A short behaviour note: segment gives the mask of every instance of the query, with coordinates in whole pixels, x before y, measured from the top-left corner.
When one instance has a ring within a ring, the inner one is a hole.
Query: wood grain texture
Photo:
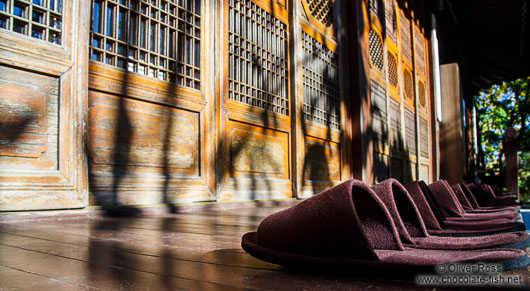
[[[4,66],[0,66],[0,109],[0,156],[31,158],[38,159],[48,148],[53,149],[52,155],[40,160],[46,160],[40,168],[49,168],[56,165],[57,154],[58,118],[58,79]],[[1,164],[13,166],[14,158]],[[16,159],[19,164],[26,164],[26,160]],[[7,158],[0,157],[3,161]]]
[[[198,113],[155,105],[144,102],[128,99],[120,101],[120,97],[100,93],[91,91],[89,98],[89,119],[90,125],[88,145],[92,163],[98,164],[143,167],[166,167],[172,169],[171,172],[194,176],[198,175],[200,142],[198,129],[199,125]]]
[[[286,206],[259,206],[241,207],[229,209],[213,209],[206,211],[126,218],[114,218],[99,216],[84,215],[67,218],[62,216],[50,216],[24,222],[0,222],[0,289],[63,290],[120,290],[331,290],[432,290],[432,287],[414,285],[413,279],[401,278],[391,278],[389,273],[360,274],[356,272],[331,272],[319,269],[301,271],[288,269],[256,259],[241,249],[241,237],[244,233],[255,230],[262,219],[271,213],[283,210]],[[529,285],[527,268],[509,272],[509,275],[522,275],[525,279],[525,286]],[[298,203],[294,200],[289,206]]]
[[[249,126],[241,123],[231,122],[231,129],[230,133],[231,141],[231,162],[234,172],[234,176],[240,175],[267,174],[286,179],[289,178],[289,143],[288,134],[283,132],[275,131],[253,126]]]
[[[201,164],[203,149],[200,113],[104,93],[90,90],[89,99],[89,113],[88,149],[90,170],[91,196],[90,205],[148,205],[164,203],[178,203],[211,200],[212,194],[205,183],[204,176],[201,172]]]
[[[341,176],[340,157],[340,147],[338,143],[326,141],[326,140],[309,137],[306,137],[305,146],[304,176],[306,180],[327,181],[340,181]]]

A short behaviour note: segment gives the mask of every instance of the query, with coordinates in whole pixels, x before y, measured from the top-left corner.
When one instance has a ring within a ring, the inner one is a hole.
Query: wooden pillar
[[[440,149],[440,179],[448,180],[450,184],[461,183],[464,181],[464,150],[463,139],[464,139],[462,122],[461,89],[460,73],[458,64],[454,63],[446,64],[440,66],[441,72],[441,86],[442,100],[441,104],[442,116],[442,120],[440,124],[440,139],[439,143]]]
[[[508,127],[505,132],[504,139],[504,145],[506,165],[506,183],[507,191],[516,194],[519,199],[518,174],[518,167],[517,144],[517,134],[516,130],[512,127]]]

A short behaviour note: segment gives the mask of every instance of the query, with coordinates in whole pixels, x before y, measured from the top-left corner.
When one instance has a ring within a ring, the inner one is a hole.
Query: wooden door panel
[[[122,205],[138,205],[212,200],[212,196],[204,173],[205,165],[205,151],[209,149],[203,144],[205,119],[201,104],[196,104],[193,110],[161,104],[154,104],[148,101],[91,90],[89,96],[89,123],[88,140],[91,192],[94,196],[91,203],[101,205],[117,204]]]
[[[407,183],[411,181],[416,181],[417,179],[417,163],[409,161],[406,165],[405,180],[404,182]]]
[[[430,183],[430,164],[426,163],[428,164],[422,164],[420,165],[419,174],[419,180],[422,180],[426,182],[426,183]]]
[[[83,147],[87,90],[86,82],[87,60],[88,29],[89,12],[79,8],[88,5],[88,1],[24,1],[6,0],[1,16],[2,26],[0,30],[0,123],[0,211],[75,208],[85,207],[88,201],[85,162]]]
[[[289,179],[289,134],[281,131],[266,129],[257,126],[247,125],[237,122],[231,121],[229,127],[231,128],[230,133],[230,146],[232,173],[231,177],[244,176],[266,175],[282,179]]]
[[[403,160],[400,158],[393,157],[392,159],[391,157],[390,173],[390,177],[397,179],[399,181],[403,181],[403,176],[404,178],[403,171]]]
[[[213,102],[211,81],[204,79],[213,65],[210,61],[211,55],[204,53],[206,47],[212,46],[214,40],[205,36],[212,31],[211,19],[203,16],[211,14],[205,1],[140,1],[126,0],[120,1],[92,0],[92,16],[89,76],[89,127],[88,136],[89,170],[92,198],[91,205],[143,205],[170,204],[210,200],[214,199],[213,163],[215,146],[213,142],[215,138],[212,121]]]
[[[0,66],[0,105],[0,141],[0,164],[0,168],[23,169],[57,169],[57,156],[59,80],[57,78],[8,67]],[[21,99],[21,91],[25,96]]]
[[[199,154],[200,150],[199,135],[199,118],[198,113],[156,105],[92,91],[89,96],[89,121],[91,125],[89,132],[89,150],[91,158],[91,162],[95,164],[127,166],[142,168],[156,168],[165,165],[171,173],[177,173],[192,176],[199,176]]]
[[[219,191],[217,195],[219,200],[246,200],[286,198],[292,196],[291,157],[291,101],[289,97],[289,36],[287,8],[280,3],[258,0],[232,0],[223,2],[224,24],[221,30],[223,37],[223,58],[225,66],[221,70],[224,85],[219,97],[220,112],[218,116],[220,149],[218,163]]]
[[[308,197],[333,186],[341,181],[344,170],[342,166],[341,143],[341,131],[343,127],[342,120],[340,91],[338,79],[338,61],[337,46],[335,40],[324,32],[317,30],[316,19],[312,19],[309,24],[301,21],[301,33],[302,53],[301,80],[302,94],[300,111],[302,112],[300,119],[303,143],[299,147],[301,154],[300,166],[301,178],[301,197]],[[319,18],[323,25],[332,25],[323,22],[333,22],[333,16],[326,13],[326,17],[320,14]],[[332,5],[328,2],[321,1],[317,5]],[[316,12],[308,10],[311,14]]]
[[[316,138],[309,136],[305,136],[305,142],[304,146],[305,152],[301,170],[303,179],[302,190],[301,197],[309,197],[321,191],[331,187],[341,181],[342,164],[341,161],[341,152],[340,143],[334,142],[320,138]]]

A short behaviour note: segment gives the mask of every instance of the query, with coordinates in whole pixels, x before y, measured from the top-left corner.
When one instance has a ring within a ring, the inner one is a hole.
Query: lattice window
[[[369,6],[370,10],[376,17],[379,21],[381,21],[382,11],[381,12],[382,4],[381,0],[369,0]]]
[[[92,60],[119,67],[127,70],[192,88],[200,89],[201,35],[201,0],[190,1],[162,0],[139,1],[133,0],[94,0],[92,10],[92,26],[90,56]]]
[[[57,44],[61,44],[63,14],[63,0],[0,0],[0,28],[5,29]]]
[[[423,108],[427,107],[426,106],[426,90],[424,82],[419,82],[418,85],[418,97],[419,105]]]
[[[401,151],[403,150],[403,141],[401,137],[401,115],[400,104],[396,101],[390,98],[389,103],[389,109],[390,129],[390,133],[391,145],[394,150]]]
[[[428,122],[425,118],[420,118],[419,124],[420,128],[420,152],[421,156],[428,159],[429,157],[429,139]]]
[[[397,38],[397,22],[396,11],[395,2],[391,0],[387,0],[386,2],[385,0],[385,10],[386,30],[386,34],[389,39],[395,44],[397,44],[398,43]]]
[[[403,57],[409,61],[412,62],[412,55],[411,40],[412,42],[411,35],[411,28],[410,24],[403,11],[400,11],[400,20],[401,42],[401,49]]]
[[[416,155],[417,151],[416,140],[416,135],[415,116],[413,112],[407,109],[405,109],[405,121],[406,143],[409,155]]]
[[[383,71],[384,67],[384,66],[383,43],[381,37],[375,30],[371,29],[369,33],[369,53],[372,63],[378,70]]]
[[[404,94],[405,98],[412,102],[413,102],[414,98],[414,90],[412,74],[410,70],[406,68],[405,68],[403,72],[403,86]]]
[[[398,72],[397,61],[396,57],[391,53],[389,52],[387,53],[388,63],[388,81],[390,85],[396,88],[398,87]]]
[[[288,84],[288,38],[287,25],[268,12],[249,0],[230,0],[229,5],[229,61],[228,65],[229,71],[229,98],[256,107],[284,115],[289,115]]]
[[[369,5],[370,11],[372,11],[377,17],[379,10],[379,4],[377,0],[369,0]]]
[[[415,38],[415,44],[416,62],[417,70],[421,75],[425,75],[425,51],[424,47],[425,43],[424,44],[424,39],[420,31],[416,29]]]
[[[384,145],[388,145],[387,137],[388,137],[387,114],[386,90],[375,81],[371,80],[370,85],[371,99],[372,125],[373,137],[374,143]]]
[[[304,100],[304,116],[306,120],[320,123],[335,129],[340,129],[340,104],[338,88],[337,55],[304,31],[302,35],[304,53],[303,72]]]
[[[333,0],[305,0],[311,15],[323,24],[329,28],[333,23]]]

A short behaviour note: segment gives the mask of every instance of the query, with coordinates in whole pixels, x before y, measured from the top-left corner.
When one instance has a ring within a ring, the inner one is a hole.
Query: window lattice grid
[[[371,12],[379,19],[380,15],[380,4],[381,6],[380,0],[370,0],[369,3],[369,7]]]
[[[390,98],[389,102],[389,106],[390,132],[391,146],[394,150],[399,151],[403,151],[403,141],[401,137],[401,113],[400,104],[396,101]]]
[[[391,53],[389,52],[387,53],[388,63],[388,81],[390,85],[396,88],[398,87],[398,66],[396,57]]]
[[[395,2],[390,0],[386,0],[388,1],[385,1],[385,10],[386,30],[387,34],[386,34],[391,41],[395,44],[397,44],[397,22],[396,11]]]
[[[416,155],[417,151],[416,142],[416,135],[415,116],[413,112],[407,109],[405,109],[405,122],[406,144],[408,151],[409,155]]]
[[[429,139],[428,122],[425,118],[420,118],[419,124],[420,128],[420,155],[423,157],[428,159],[430,155],[429,152]]]
[[[378,70],[383,71],[384,67],[384,66],[383,43],[381,37],[375,30],[371,29],[370,28],[369,37],[369,53],[372,63]]]
[[[413,103],[414,99],[414,90],[412,74],[410,70],[405,68],[403,72],[403,83],[404,97]]]
[[[415,57],[417,69],[420,74],[423,75],[425,74],[425,54],[424,45],[425,45],[423,36],[422,35],[418,30],[416,30],[415,37],[415,47],[416,59]]]
[[[401,42],[401,48],[402,54],[404,58],[411,62],[412,61],[411,32],[411,26],[408,20],[404,14],[401,10],[400,16],[400,20]]]
[[[370,85],[371,103],[372,121],[372,125],[373,137],[374,143],[386,146],[388,143],[388,132],[387,115],[386,90],[375,81],[371,80]]]
[[[93,0],[90,55],[92,60],[101,62],[122,68],[126,70],[191,88],[200,89],[201,37],[201,0],[195,0],[179,1],[175,0]]]
[[[338,88],[337,55],[308,34],[303,31],[302,39],[304,54],[303,61],[304,116],[306,120],[320,123],[335,129],[340,129],[340,104]]]
[[[312,16],[325,25],[325,26],[330,27],[333,23],[333,0],[307,0],[307,3]]]
[[[6,29],[12,31],[56,44],[61,44],[62,34],[62,26],[63,0],[0,0],[0,28]]]
[[[426,106],[426,90],[424,82],[419,82],[418,85],[418,97],[419,105],[423,108],[427,107]]]
[[[249,0],[231,0],[229,6],[229,98],[236,101],[284,115],[289,115],[288,84],[288,36],[287,25],[256,4]]]

